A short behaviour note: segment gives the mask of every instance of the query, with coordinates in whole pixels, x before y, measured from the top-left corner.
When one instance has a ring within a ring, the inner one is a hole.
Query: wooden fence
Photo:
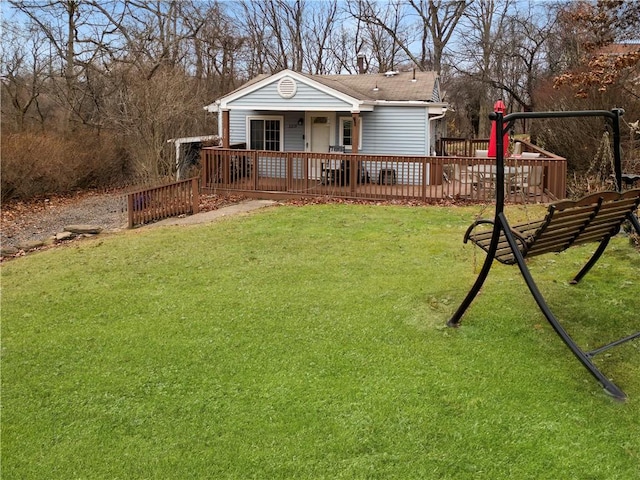
[[[195,177],[190,179],[136,191],[127,195],[128,228],[184,214],[194,214],[199,212],[199,179]]]

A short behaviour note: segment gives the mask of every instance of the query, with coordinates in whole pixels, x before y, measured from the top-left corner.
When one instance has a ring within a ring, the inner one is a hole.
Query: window
[[[352,120],[345,120],[341,122],[341,135],[342,139],[341,144],[344,146],[352,146],[352,128],[353,124]]]
[[[353,144],[353,120],[348,117],[341,117],[340,120],[340,144],[346,147],[351,148]],[[362,148],[362,119],[360,119],[359,126],[359,138],[359,142],[358,149]]]
[[[280,151],[282,144],[282,117],[251,117],[249,120],[249,145],[251,150],[259,150]]]

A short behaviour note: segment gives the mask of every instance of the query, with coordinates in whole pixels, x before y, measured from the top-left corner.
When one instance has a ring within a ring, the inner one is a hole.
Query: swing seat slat
[[[565,201],[554,204],[549,207],[546,217],[542,220],[518,224],[511,226],[511,232],[514,236],[523,257],[531,257],[547,253],[561,252],[573,245],[605,241],[619,232],[622,224],[640,205],[640,188],[622,193],[614,192],[600,192],[589,195],[576,201]],[[487,252],[490,248],[493,230],[473,231],[481,224],[493,225],[493,221],[481,220],[473,223],[465,233],[464,242],[470,241]],[[501,231],[495,259],[504,264],[515,264],[516,260],[505,234]]]

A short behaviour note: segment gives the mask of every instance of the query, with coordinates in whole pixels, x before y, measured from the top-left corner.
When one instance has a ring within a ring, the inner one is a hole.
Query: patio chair
[[[519,166],[515,167],[516,172],[508,177],[507,183],[508,181],[509,192],[512,194],[522,194],[526,197],[537,197],[542,195],[543,191],[543,179],[544,167],[535,165],[533,166]]]
[[[329,159],[321,164],[323,184],[328,185],[337,185],[344,186],[349,185],[350,179],[350,170],[351,160],[345,159]],[[370,176],[368,171],[361,161],[357,173],[356,180],[357,184],[361,184],[370,183]],[[346,153],[345,147],[341,145],[334,145],[329,147],[330,153]]]
[[[540,166],[530,166],[528,172],[524,178],[522,184],[520,185],[523,191],[527,196],[532,197],[537,197],[539,194],[541,197],[543,190],[543,177],[544,167]]]
[[[509,176],[509,191],[512,193],[521,193],[528,197],[533,197],[542,196],[543,190],[543,178],[544,168],[540,165],[525,165],[521,166],[517,166],[515,175]],[[523,152],[519,155],[521,159],[536,159],[540,157],[540,152]]]
[[[326,161],[322,162],[321,166],[322,174],[322,183],[325,185],[333,185],[337,183],[340,177],[340,173],[344,171],[343,168],[343,160],[331,159]]]
[[[335,185],[342,177],[342,184],[344,184],[344,162],[340,159],[330,159],[321,163],[321,169],[322,183],[325,185]],[[329,145],[329,153],[344,153],[346,148],[342,145]]]

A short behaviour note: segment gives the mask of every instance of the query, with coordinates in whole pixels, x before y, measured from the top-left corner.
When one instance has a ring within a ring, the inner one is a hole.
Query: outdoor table
[[[497,174],[497,165],[482,164],[469,166],[467,168],[468,175],[472,178],[477,175],[477,184],[492,191],[495,189],[496,178]],[[517,167],[515,166],[504,166],[504,181],[505,185],[517,187],[518,183],[523,183],[518,181],[519,176],[521,181],[525,175],[529,172],[529,166],[523,166]]]

